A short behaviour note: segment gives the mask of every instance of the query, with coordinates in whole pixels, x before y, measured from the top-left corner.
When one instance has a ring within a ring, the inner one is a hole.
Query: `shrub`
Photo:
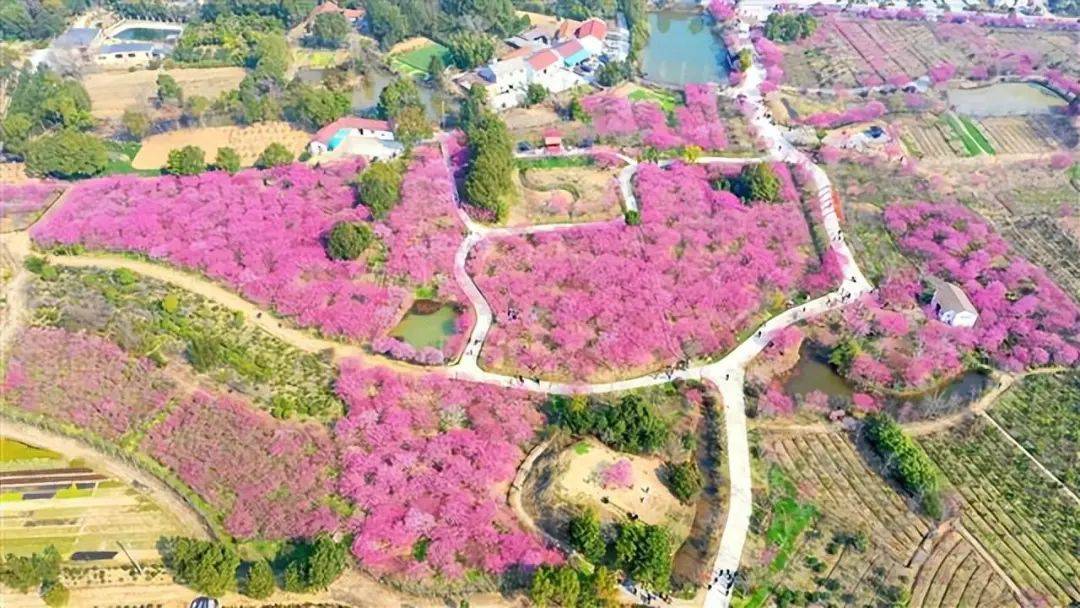
[[[526,93],[526,105],[531,106],[542,102],[547,98],[548,92],[547,88],[538,83],[531,83],[528,87]]]
[[[330,258],[337,260],[356,260],[366,251],[374,238],[374,233],[367,224],[356,222],[342,222],[335,223],[327,238],[327,252]]]
[[[313,541],[295,544],[290,549],[284,576],[284,587],[287,592],[304,592],[325,590],[339,576],[347,564],[347,547],[334,541],[327,533],[321,533]]]
[[[666,442],[669,432],[668,423],[641,396],[632,393],[623,396],[617,404],[591,404],[583,397],[552,396],[547,403],[548,416],[552,423],[566,428],[576,434],[592,434],[621,452],[648,453],[657,450]]]
[[[240,558],[230,547],[213,542],[180,537],[166,538],[165,564],[173,573],[177,581],[199,592],[212,597],[217,597],[235,588],[237,568],[240,564]]]
[[[638,522],[627,522],[619,525],[614,547],[616,564],[635,582],[653,590],[662,592],[668,590],[670,586],[672,551],[670,536],[665,528]]]
[[[215,168],[230,173],[235,173],[240,169],[241,161],[239,154],[232,147],[220,147],[217,151],[214,164]]]
[[[883,458],[890,473],[895,476],[906,489],[921,499],[928,514],[936,518],[942,516],[939,492],[940,476],[937,468],[920,446],[903,432],[900,426],[886,414],[874,413],[867,417],[865,432],[872,447]]]
[[[290,164],[294,159],[293,154],[282,144],[275,142],[268,145],[259,156],[255,162],[255,166],[261,169],[265,169]]]
[[[73,179],[89,177],[101,173],[106,167],[108,156],[104,141],[90,134],[65,130],[54,134],[38,137],[30,142],[26,159],[26,168],[29,173],[41,176],[50,176],[63,179]]]
[[[174,175],[195,175],[202,172],[206,169],[205,153],[200,147],[189,145],[182,148],[173,150],[169,152],[167,162],[165,166],[165,171]]]
[[[248,570],[247,576],[244,588],[244,594],[255,599],[264,599],[270,596],[276,590],[276,584],[273,572],[269,563],[264,560],[258,560],[251,564]]]
[[[70,597],[70,591],[62,584],[58,582],[54,582],[45,588],[42,594],[42,598],[49,608],[61,608],[68,605]]]
[[[60,556],[55,547],[49,545],[40,553],[36,553],[29,556],[18,556],[8,553],[0,563],[0,583],[23,593],[55,583],[59,575]]]
[[[607,547],[603,536],[599,519],[596,511],[590,508],[584,511],[570,520],[568,531],[569,539],[572,547],[583,555],[586,559],[595,564],[602,561],[606,553]]]
[[[380,219],[385,218],[389,212],[400,200],[401,194],[400,190],[403,176],[403,169],[399,162],[375,162],[360,175],[360,202],[370,209],[373,216]]]
[[[668,463],[666,481],[671,493],[682,502],[689,504],[702,488],[703,480],[696,463],[691,460],[680,463]]]

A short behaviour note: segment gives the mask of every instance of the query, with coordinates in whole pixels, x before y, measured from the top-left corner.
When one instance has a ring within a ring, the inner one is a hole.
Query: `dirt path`
[[[107,473],[112,477],[146,492],[157,504],[171,512],[194,538],[213,538],[212,530],[200,513],[182,497],[153,475],[119,458],[108,455],[78,440],[55,433],[0,415],[0,434],[18,441],[45,448],[62,454],[68,458],[79,458],[85,461],[88,467]]]

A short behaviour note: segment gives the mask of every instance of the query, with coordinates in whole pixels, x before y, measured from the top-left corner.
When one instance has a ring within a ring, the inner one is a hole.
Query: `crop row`
[[[1080,299],[1080,243],[1073,237],[1062,229],[1057,219],[1047,216],[1034,216],[1003,222],[1003,231],[1010,241],[1025,257],[1048,270],[1058,284],[1075,298]]]
[[[1080,560],[1072,553],[1080,540],[1080,509],[1023,454],[1009,446],[995,428],[980,419],[970,427],[927,438],[922,443],[959,493],[964,504],[962,522],[984,545],[1001,567],[1023,588],[1029,588],[1063,603],[1080,598]]]

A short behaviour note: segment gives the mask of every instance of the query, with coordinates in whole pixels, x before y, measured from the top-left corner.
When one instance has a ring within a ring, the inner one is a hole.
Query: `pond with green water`
[[[442,305],[432,312],[428,312],[430,305],[426,303],[414,304],[395,328],[389,334],[404,341],[417,349],[431,347],[441,349],[446,342],[455,332],[458,313],[454,306],[448,305]]]
[[[646,79],[662,84],[680,86],[692,83],[716,82],[722,84],[727,82],[728,53],[725,47],[713,34],[707,16],[693,12],[661,11],[648,14],[650,30],[649,39],[642,56],[642,69]]]

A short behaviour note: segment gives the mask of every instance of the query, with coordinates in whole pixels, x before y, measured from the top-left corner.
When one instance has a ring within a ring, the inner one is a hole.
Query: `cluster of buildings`
[[[404,146],[395,139],[392,124],[387,121],[351,116],[347,116],[331,123],[320,129],[309,143],[307,149],[313,160],[324,161],[349,156],[362,156],[370,160],[385,160],[395,158],[404,151]]]
[[[53,66],[93,66],[103,69],[126,69],[134,67],[143,67],[162,60],[170,54],[183,29],[182,24],[166,22],[134,21],[122,21],[106,29],[95,27],[72,27],[52,41],[41,59]],[[138,36],[152,34],[153,40],[139,40]]]
[[[553,94],[592,82],[594,73],[605,60],[625,60],[628,50],[628,34],[619,27],[609,29],[606,22],[598,18],[591,18],[581,22],[566,20],[547,25],[535,27],[504,41],[513,49],[488,64],[464,76],[459,82],[466,87],[480,86],[485,88],[491,106],[495,109],[503,109],[519,106],[525,101],[529,85],[540,85]]]

